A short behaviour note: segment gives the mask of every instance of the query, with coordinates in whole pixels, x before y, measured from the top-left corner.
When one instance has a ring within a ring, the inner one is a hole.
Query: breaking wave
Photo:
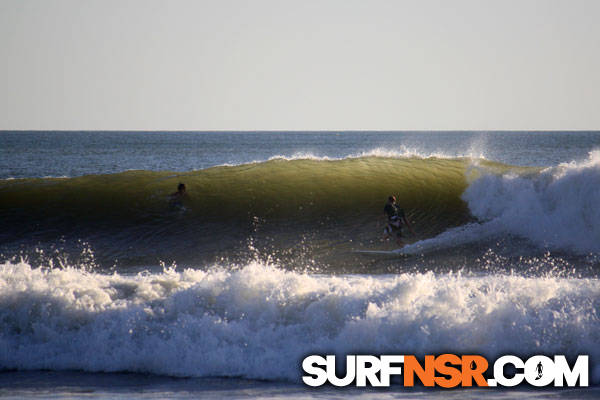
[[[143,171],[129,171],[117,174],[84,176],[75,178],[17,179],[0,181],[0,216],[6,223],[0,234],[0,250],[9,253],[26,242],[31,245],[62,239],[88,241],[108,260],[121,259],[133,264],[157,264],[158,260],[181,260],[187,254],[194,263],[206,263],[208,255],[231,256],[259,230],[263,231],[272,252],[285,252],[301,244],[310,253],[326,254],[330,263],[335,262],[354,249],[377,248],[383,225],[382,207],[388,195],[395,194],[415,228],[416,234],[407,238],[409,245],[402,252],[412,254],[457,247],[500,237],[519,237],[542,249],[579,255],[600,252],[600,152],[592,152],[587,160],[546,168],[511,166],[483,159],[392,156],[378,153],[335,160],[304,158],[283,159],[233,166],[224,166],[183,173]],[[168,198],[179,182],[186,182],[190,196],[174,207]],[[207,256],[200,260],[195,255]]]
[[[218,377],[241,377],[275,380],[299,381],[301,360],[310,353],[435,354],[450,351],[466,354],[482,354],[493,359],[502,354],[590,354],[592,382],[600,381],[600,368],[597,363],[600,356],[600,284],[597,279],[503,275],[477,275],[418,273],[371,276],[364,275],[340,276],[312,275],[280,270],[272,265],[254,262],[233,271],[214,267],[210,271],[165,269],[162,273],[141,273],[136,275],[102,274],[71,268],[34,268],[24,262],[0,264],[0,369],[111,371],[144,372],[171,376]]]

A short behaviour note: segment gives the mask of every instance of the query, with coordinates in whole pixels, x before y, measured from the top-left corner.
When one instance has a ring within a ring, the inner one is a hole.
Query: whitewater
[[[578,162],[574,161],[547,168],[535,173],[527,172],[516,173],[512,171],[497,173],[489,168],[482,167],[476,159],[470,167],[468,175],[475,176],[461,197],[468,205],[470,213],[480,221],[451,229],[436,237],[417,242],[402,249],[402,253],[411,254],[482,240],[487,237],[503,235],[516,235],[522,237],[543,248],[580,254],[600,252],[600,208],[596,206],[600,203],[600,151],[589,152],[588,159]]]
[[[17,369],[74,370],[97,372],[138,372],[185,377],[240,377],[257,379],[298,381],[300,360],[307,354],[439,354],[449,350],[461,354],[481,354],[493,359],[503,354],[588,354],[593,359],[599,357],[600,321],[597,315],[600,296],[600,281],[591,278],[525,277],[517,275],[478,275],[420,273],[374,276],[323,276],[284,271],[273,265],[254,262],[233,271],[214,267],[209,271],[168,269],[161,273],[141,273],[133,276],[100,274],[70,268],[60,269],[33,268],[26,263],[6,263],[0,266],[0,318],[3,322],[0,355],[4,368]],[[595,365],[590,378],[596,383],[600,382],[600,366]]]

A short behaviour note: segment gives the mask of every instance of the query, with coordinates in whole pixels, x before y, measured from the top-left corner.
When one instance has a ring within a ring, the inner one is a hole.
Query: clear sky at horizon
[[[590,0],[546,0],[366,1],[344,0],[302,1],[262,0],[251,1],[63,0],[0,0],[0,129],[179,130],[600,130],[600,1]]]

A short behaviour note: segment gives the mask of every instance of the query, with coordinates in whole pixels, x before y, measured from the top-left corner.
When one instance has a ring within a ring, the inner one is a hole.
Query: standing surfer
[[[384,239],[389,239],[395,232],[396,238],[397,245],[403,246],[402,237],[402,225],[405,224],[414,235],[415,233],[405,215],[404,210],[397,205],[395,196],[388,196],[388,200],[384,208],[384,213],[387,217],[387,225],[384,230]]]

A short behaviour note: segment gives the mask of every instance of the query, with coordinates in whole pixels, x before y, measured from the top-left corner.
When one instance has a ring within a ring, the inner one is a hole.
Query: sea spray
[[[363,354],[406,353],[420,355],[446,352],[481,354],[492,359],[503,354],[589,354],[592,361],[592,381],[600,381],[600,369],[596,363],[600,353],[600,284],[597,279],[491,274],[486,275],[417,273],[390,275],[314,275],[281,270],[273,265],[251,262],[242,268],[232,270],[216,267],[208,270],[167,268],[162,272],[130,275],[97,273],[74,268],[35,268],[25,262],[8,262],[0,265],[0,368],[30,370],[38,369],[61,370],[146,372],[172,376],[239,377],[299,381],[301,358],[310,353]]]
[[[590,152],[587,160],[580,162],[573,162],[546,169],[536,174],[519,175],[511,172],[504,174],[485,174],[470,184],[461,198],[468,202],[470,212],[485,224],[476,228],[481,233],[490,235],[505,234],[513,234],[527,238],[539,246],[555,250],[559,249],[582,254],[590,252],[600,252],[600,168],[600,151]]]

